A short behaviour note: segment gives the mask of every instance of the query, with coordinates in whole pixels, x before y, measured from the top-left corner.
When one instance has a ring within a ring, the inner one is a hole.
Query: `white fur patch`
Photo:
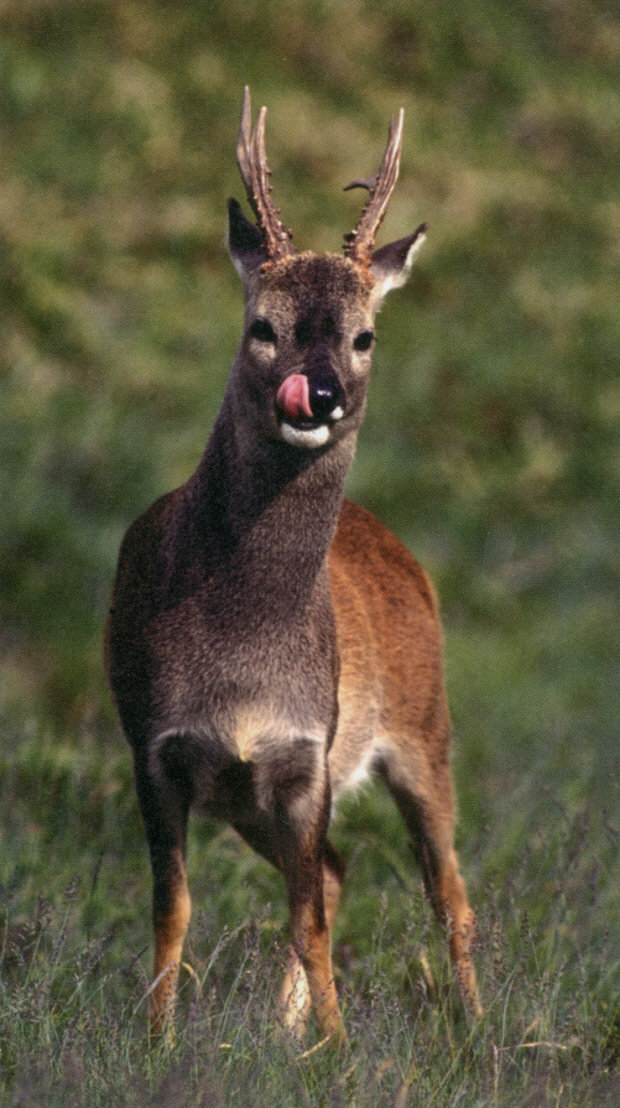
[[[207,747],[212,743],[219,744],[235,758],[242,762],[248,762],[260,756],[260,751],[272,747],[280,748],[289,744],[294,745],[300,738],[320,746],[326,743],[326,731],[320,728],[294,724],[287,720],[281,719],[264,706],[249,705],[237,708],[233,729],[224,728],[211,736],[204,725],[179,721],[179,726],[165,729],[152,739],[149,745],[149,771],[156,779],[161,775],[160,755],[167,741],[184,737],[196,747]]]
[[[330,429],[327,424],[322,424],[314,428],[305,429],[296,427],[283,420],[280,425],[280,432],[283,439],[290,445],[310,449],[314,449],[323,446],[328,442],[330,435]]]
[[[367,746],[358,762],[352,768],[348,774],[337,787],[337,799],[345,793],[360,790],[371,778],[374,765],[381,757],[384,747],[380,740],[375,737]]]
[[[237,758],[244,762],[251,761],[260,756],[260,751],[273,747],[281,747],[294,743],[301,738],[320,745],[326,742],[326,734],[324,730],[300,721],[296,723],[265,703],[253,702],[236,706],[233,730],[226,738],[228,747]]]

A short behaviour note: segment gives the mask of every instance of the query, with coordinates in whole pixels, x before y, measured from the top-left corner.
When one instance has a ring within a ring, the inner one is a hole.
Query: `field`
[[[147,3],[142,0],[4,0],[0,5],[0,476],[0,1103],[4,1105],[479,1106],[616,1105],[620,1100],[620,816],[618,762],[620,705],[620,332],[618,308],[620,235],[620,17],[612,0],[499,0],[495,3],[313,0]],[[125,747],[102,675],[101,636],[119,543],[126,525],[158,495],[184,480],[200,458],[241,329],[241,288],[223,247],[226,197],[243,197],[233,154],[244,83],[268,110],[268,144],[279,203],[300,247],[335,251],[359,212],[360,193],[342,193],[343,184],[376,168],[390,114],[402,105],[407,115],[401,179],[380,241],[404,235],[425,218],[430,236],[407,288],[392,295],[379,321],[374,380],[348,492],[397,532],[430,571],[441,599],[460,815],[458,846],[481,933],[477,960],[486,1015],[469,1027],[459,1013],[441,936],[432,921],[399,819],[380,788],[346,801],[335,819],[333,838],[349,864],[334,950],[350,1046],[341,1058],[324,1048],[300,1054],[277,1033],[274,1004],[286,950],[286,902],[278,877],[223,826],[196,821],[190,829],[189,870],[195,909],[183,972],[176,1044],[169,1050],[146,1050],[145,1019],[151,955],[149,866]]]

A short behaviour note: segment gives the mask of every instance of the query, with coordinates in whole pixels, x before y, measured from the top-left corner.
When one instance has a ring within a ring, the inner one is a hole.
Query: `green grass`
[[[618,823],[619,507],[618,144],[620,28],[616,6],[603,0],[440,4],[438,0],[334,3],[311,0],[156,4],[133,0],[29,0],[0,8],[0,471],[3,479],[0,524],[0,1103],[15,1104],[294,1105],[613,1105],[619,1100],[620,990]],[[477,958],[486,1012],[479,1026],[467,1028],[455,1003],[442,940],[431,920],[400,822],[381,790],[347,800],[333,827],[349,871],[335,937],[335,963],[352,1047],[341,1059],[323,1049],[302,1058],[276,1034],[274,1010],[286,945],[286,903],[279,879],[223,826],[192,824],[188,863],[195,908],[182,983],[177,1042],[169,1055],[145,1050],[145,1013],[151,951],[148,862],[128,760],[101,673],[101,632],[121,534],[140,509],[192,472],[206,439],[239,334],[242,294],[223,247],[226,196],[242,194],[233,157],[241,90],[246,81],[268,109],[268,145],[279,203],[299,245],[335,250],[357,217],[359,196],[340,191],[349,180],[375,168],[391,111],[406,107],[404,163],[382,242],[429,220],[430,237],[409,286],[392,297],[379,320],[375,376],[349,491],[397,531],[432,573],[442,601],[460,813],[458,844],[482,936]]]

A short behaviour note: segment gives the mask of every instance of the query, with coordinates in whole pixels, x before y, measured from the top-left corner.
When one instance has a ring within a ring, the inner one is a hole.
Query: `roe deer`
[[[271,197],[264,143],[264,107],[252,132],[250,96],[245,88],[237,160],[257,225],[247,220],[236,200],[229,200],[229,251],[243,283],[246,302],[243,335],[210,438],[197,469],[184,486],[161,498],[130,527],[122,543],[107,631],[107,671],[122,724],[134,752],[135,779],[153,870],[154,979],[150,997],[150,1025],[153,1033],[169,1028],[190,907],[185,865],[186,826],[190,807],[228,821],[247,842],[284,874],[290,908],[290,948],[281,999],[282,1020],[300,1038],[313,1007],[323,1035],[345,1040],[331,962],[331,932],[344,874],[344,863],[326,837],[331,805],[375,771],[386,781],[411,835],[430,902],[444,929],[466,1007],[475,1015],[480,1009],[471,954],[475,926],[453,845],[455,814],[449,759],[450,723],[443,682],[441,634],[432,586],[407,549],[366,511],[343,499],[343,486],[363,417],[374,342],[373,319],[386,292],[405,283],[426,227],[373,252],[374,239],[398,177],[404,112],[392,120],[382,166],[362,184],[371,193],[355,230],[345,237],[344,256],[297,253]]]

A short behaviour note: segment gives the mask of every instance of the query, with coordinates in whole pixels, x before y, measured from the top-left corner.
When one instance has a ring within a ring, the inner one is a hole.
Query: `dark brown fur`
[[[442,676],[441,637],[434,594],[426,576],[405,548],[368,513],[341,499],[364,409],[372,351],[357,349],[385,292],[405,279],[417,234],[379,252],[374,273],[347,258],[301,254],[273,260],[260,247],[253,227],[231,206],[231,252],[244,281],[246,300],[244,333],[215,426],[197,470],[185,485],[157,501],[128,531],[122,545],[107,633],[108,673],[123,727],[133,749],[136,785],[152,860],[155,957],[150,1024],[160,1031],[172,1016],[177,974],[191,909],[184,862],[189,808],[226,820],[285,875],[291,912],[291,950],[282,996],[283,1019],[295,1035],[302,1034],[311,1005],[325,1035],[344,1036],[331,967],[330,938],[344,872],[343,862],[325,838],[331,807],[337,796],[375,771],[386,779],[412,836],[429,897],[447,935],[467,1006],[479,1010],[470,952],[474,926],[453,848],[454,804],[448,757],[450,727]],[[325,417],[326,441],[317,445],[306,426],[293,427],[293,445],[275,399],[282,382],[296,374],[337,384],[344,414]],[[254,337],[255,319],[270,321],[275,340]]]

